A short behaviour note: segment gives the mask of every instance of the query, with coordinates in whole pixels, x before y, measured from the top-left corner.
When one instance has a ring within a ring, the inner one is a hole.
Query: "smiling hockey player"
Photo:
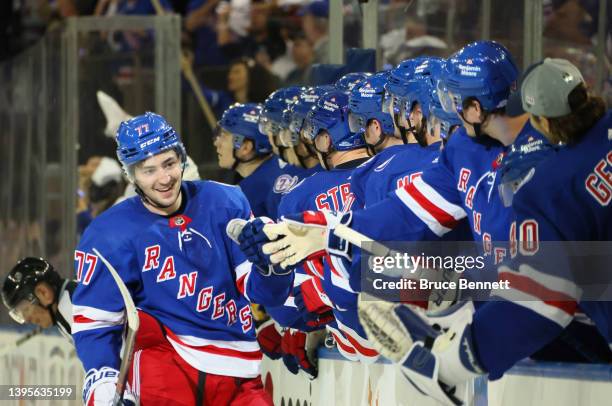
[[[95,219],[86,231],[75,253],[75,268],[79,284],[73,296],[74,309],[73,334],[78,355],[86,371],[83,399],[86,404],[110,404],[115,391],[124,319],[124,302],[110,273],[93,249],[97,249],[117,271],[127,286],[139,311],[140,323],[128,386],[143,405],[167,403],[190,405],[196,404],[235,405],[249,404],[270,405],[272,401],[263,389],[259,374],[261,355],[255,337],[255,329],[249,305],[250,300],[273,305],[283,303],[292,286],[292,275],[279,275],[271,268],[254,268],[226,235],[226,225],[231,218],[249,219],[251,212],[248,202],[239,188],[208,181],[196,182],[181,181],[187,155],[178,135],[162,116],[148,112],[121,124],[117,136],[117,155],[128,177],[134,184],[139,195],[114,206]]]

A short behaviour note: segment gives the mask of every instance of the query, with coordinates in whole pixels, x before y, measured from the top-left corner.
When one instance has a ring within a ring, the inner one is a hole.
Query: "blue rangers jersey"
[[[258,375],[261,356],[256,339],[249,301],[273,305],[281,304],[289,294],[293,283],[293,275],[265,277],[253,269],[236,244],[226,236],[226,224],[233,218],[250,219],[250,210],[248,202],[239,188],[210,181],[186,182],[182,184],[182,207],[174,216],[163,216],[149,212],[138,196],[128,199],[109,209],[93,221],[84,234],[75,253],[75,270],[79,284],[73,296],[73,334],[78,355],[87,371],[107,367],[118,369],[124,318],[124,303],[111,274],[94,252],[94,247],[114,266],[130,291],[137,307],[155,318],[165,326],[169,342],[185,361],[200,371],[228,376],[253,377]]]
[[[498,269],[499,279],[509,281],[511,289],[494,291],[502,300],[487,303],[475,314],[472,329],[480,360],[492,379],[498,378],[517,361],[530,355],[561,334],[563,329],[572,321],[577,310],[589,316],[608,343],[612,345],[612,303],[605,296],[595,302],[593,295],[583,301],[586,284],[581,284],[576,280],[587,274],[610,271],[610,251],[597,262],[592,258],[585,260],[583,252],[572,258],[556,244],[549,241],[612,241],[612,119],[612,113],[608,112],[578,143],[564,147],[536,167],[532,178],[519,189],[513,200],[518,238],[518,246],[514,259]],[[600,282],[600,286],[609,287],[609,276],[606,282]],[[570,243],[568,253],[573,251]]]
[[[437,161],[440,151],[440,141],[423,148],[418,144],[396,145],[386,148],[355,169],[351,177],[351,190],[356,197],[364,203],[365,208],[386,198],[388,193],[404,186],[422,174],[423,169]]]
[[[512,228],[512,211],[504,206],[498,194],[498,185],[499,181],[496,170],[507,148],[493,139],[483,142],[476,142],[462,128],[457,130],[439,156],[438,162],[423,171],[422,175],[390,194],[389,198],[353,214],[352,228],[378,241],[407,241],[430,240],[442,237],[460,224],[461,220],[468,218],[474,241],[482,241],[482,250],[492,263],[501,263],[508,255],[507,243],[500,246],[493,246],[493,242],[512,240],[515,232]],[[519,145],[544,139],[527,121],[514,142]]]
[[[273,156],[261,164],[253,173],[239,182],[240,187],[247,198],[253,211],[253,215],[257,217],[265,216],[273,219],[277,219],[277,209],[283,194],[289,191],[302,179],[310,174],[310,170],[306,170],[289,164],[274,156]]]
[[[296,269],[295,284],[297,285],[309,278],[318,278],[333,310],[335,320],[326,326],[333,335],[340,353],[350,360],[372,361],[378,358],[378,354],[367,341],[365,333],[359,322],[357,312],[357,295],[350,287],[347,278],[336,265],[341,265],[337,258],[328,256],[325,261],[307,261],[303,266]],[[318,211],[325,210],[342,212],[361,207],[362,203],[351,194],[351,176],[356,166],[365,161],[361,159],[348,162],[331,170],[319,172],[305,179],[289,193],[284,196],[279,207],[279,216],[298,213],[309,210]],[[288,305],[281,308],[267,308],[273,318],[283,324],[300,317],[295,308],[290,306],[292,301],[288,301]]]

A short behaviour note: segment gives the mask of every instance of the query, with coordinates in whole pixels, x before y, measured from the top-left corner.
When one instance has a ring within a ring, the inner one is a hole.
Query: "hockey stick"
[[[180,50],[180,64],[183,75],[189,83],[208,123],[213,133],[217,125],[217,121],[213,112],[208,102],[203,94],[197,79],[194,73],[191,65],[183,50]],[[150,0],[153,6],[157,15],[164,15],[166,13],[159,0]]]
[[[0,348],[0,357],[1,357],[11,352],[17,348],[30,339],[39,334],[43,331],[43,327],[37,326],[36,328],[30,331],[19,338],[14,342]]]
[[[96,248],[91,249],[101,260],[109,270],[118,287],[125,304],[125,309],[127,317],[127,326],[128,328],[123,351],[119,374],[116,386],[116,392],[113,401],[113,406],[117,406],[122,404],[123,395],[127,378],[127,374],[131,363],[136,336],[139,326],[139,319],[137,310],[129,291],[115,269]]]
[[[383,244],[373,240],[365,235],[356,231],[345,225],[339,223],[333,230],[334,235],[345,240],[354,245],[376,256],[385,257],[393,251]]]

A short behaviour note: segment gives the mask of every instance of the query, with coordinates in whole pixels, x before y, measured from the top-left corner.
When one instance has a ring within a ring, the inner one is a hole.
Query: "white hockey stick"
[[[0,348],[0,357],[4,356],[4,355],[8,354],[17,348],[30,339],[39,334],[44,330],[39,326],[25,334],[12,343],[10,343]]]
[[[113,406],[121,405],[129,368],[131,363],[136,336],[139,326],[139,319],[137,310],[129,291],[117,272],[113,267],[96,248],[91,249],[103,262],[110,272],[117,285],[125,303],[125,308],[127,319],[127,331],[117,383],[115,396],[113,400]]]
[[[365,235],[356,231],[345,225],[339,224],[333,229],[334,235],[343,239],[365,251],[380,257],[385,257],[393,251],[383,244],[373,240]]]

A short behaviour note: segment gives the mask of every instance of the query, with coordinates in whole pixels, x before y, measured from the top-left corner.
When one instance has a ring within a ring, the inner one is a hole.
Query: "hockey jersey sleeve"
[[[123,299],[110,272],[93,250],[95,248],[111,263],[132,293],[138,290],[140,282],[133,254],[129,241],[121,238],[117,239],[107,231],[93,224],[86,231],[74,254],[76,275],[78,285],[73,295],[73,326],[72,331],[77,353],[86,371],[107,367],[118,369],[120,362],[120,351],[122,344],[122,335],[125,318],[125,307]]]
[[[234,268],[237,288],[249,301],[267,306],[275,306],[282,305],[292,290],[294,277],[292,271],[286,275],[279,275],[273,274],[269,276],[262,275],[244,255],[237,244],[232,241],[226,236],[226,242],[230,249],[231,261]],[[236,188],[236,190],[239,196],[236,200],[237,209],[234,214],[229,215],[227,221],[237,217],[247,220],[251,219],[251,210],[248,201],[242,192]]]
[[[411,241],[437,239],[456,227],[466,215],[462,205],[451,166],[446,155],[443,150],[437,163],[427,168],[420,177],[416,177],[413,181],[389,194],[388,198],[363,210],[354,212],[352,224],[352,228],[375,240],[382,241]]]
[[[531,355],[561,334],[563,329],[571,322],[577,309],[582,290],[577,286],[571,273],[570,261],[566,252],[561,253],[559,242],[565,239],[557,225],[561,224],[549,210],[543,210],[543,204],[537,200],[538,193],[526,187],[514,198],[513,207],[516,214],[516,225],[518,240],[514,249],[516,257],[498,268],[498,277],[500,281],[508,281],[509,289],[501,289],[491,292],[495,297],[475,314],[472,326],[479,357],[484,367],[488,370],[491,379],[496,379],[520,360]]]

